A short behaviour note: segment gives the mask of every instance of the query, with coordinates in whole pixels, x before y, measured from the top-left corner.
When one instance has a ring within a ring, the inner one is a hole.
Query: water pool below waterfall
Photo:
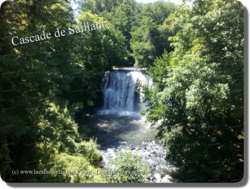
[[[101,115],[95,114],[93,115],[85,116],[83,119],[85,125],[89,126],[91,130],[87,137],[97,137],[97,141],[100,146],[100,149],[105,150],[109,148],[118,148],[121,146],[129,146],[133,147],[140,144],[144,141],[155,140],[155,135],[156,129],[150,128],[150,124],[146,121],[144,117],[135,116],[129,115],[124,116],[116,115]]]

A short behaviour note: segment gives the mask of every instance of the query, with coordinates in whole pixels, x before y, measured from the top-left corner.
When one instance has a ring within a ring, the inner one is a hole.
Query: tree
[[[141,14],[142,18],[139,23],[139,27],[138,27],[131,32],[132,36],[131,44],[131,48],[133,52],[132,54],[135,59],[135,66],[140,67],[148,67],[152,66],[154,61],[156,57],[160,57],[164,51],[164,49],[169,51],[173,50],[169,46],[168,39],[169,38],[165,36],[171,36],[173,32],[169,32],[161,26],[162,22],[172,13],[175,11],[176,7],[173,3],[167,3],[160,1],[152,4],[145,4],[142,9]]]
[[[175,37],[171,38],[174,51],[171,53],[155,60],[154,66],[150,68],[149,73],[153,79],[155,87],[146,91],[146,97],[151,101],[151,106],[147,116],[149,120],[154,122],[162,120],[158,135],[164,144],[169,146],[169,153],[166,158],[170,162],[179,167],[179,171],[176,176],[184,182],[236,182],[242,179],[243,175],[243,141],[244,137],[243,122],[243,67],[244,63],[243,52],[244,43],[243,24],[243,5],[237,1],[200,1],[198,0],[194,2],[194,8],[190,11],[183,7],[182,10],[186,9],[175,22],[178,22],[173,24],[181,26]]]
[[[95,171],[97,163],[101,158],[100,154],[96,152],[96,143],[93,141],[86,142],[82,141],[82,137],[85,133],[78,134],[78,126],[74,120],[74,114],[81,106],[77,100],[70,104],[64,95],[64,91],[70,91],[72,82],[78,77],[80,73],[86,73],[84,66],[79,67],[80,63],[85,60],[75,58],[73,52],[79,53],[84,47],[79,40],[77,48],[73,50],[74,44],[69,40],[69,36],[53,37],[54,32],[58,29],[67,31],[68,27],[75,24],[74,18],[71,9],[66,1],[29,1],[25,2],[17,0],[12,5],[6,4],[2,7],[0,14],[0,20],[3,25],[0,32],[1,41],[0,46],[1,55],[0,60],[0,68],[1,74],[0,85],[1,89],[0,96],[0,109],[1,115],[0,119],[1,131],[0,135],[1,149],[0,155],[1,171],[1,176],[5,181],[14,182],[89,182],[101,181],[105,182],[101,176],[88,177],[84,176],[69,177],[69,175],[51,174],[46,175],[26,174],[13,174],[13,171],[30,170],[73,170],[75,164],[81,162],[83,166],[81,171]],[[50,32],[53,36],[48,40],[41,40],[24,44],[14,45],[10,41],[15,35],[19,39],[30,36],[39,35],[44,31],[46,33]],[[96,52],[92,48],[90,51],[91,44],[88,50],[92,59]],[[120,48],[116,47],[117,52]],[[61,164],[54,163],[59,161]],[[91,73],[92,76],[97,73]],[[94,88],[89,90],[93,92]]]
[[[163,22],[170,14],[175,12],[177,6],[173,3],[161,1],[157,1],[153,3],[150,3],[143,5],[142,14],[143,17],[148,17],[152,19],[154,23],[158,25],[163,23]]]
[[[131,54],[132,52],[132,50],[130,45],[131,39],[132,38],[131,33],[130,33],[137,24],[137,19],[136,15],[138,14],[137,6],[134,7],[128,4],[120,4],[119,6],[115,7],[112,8],[111,12],[105,11],[101,13],[105,20],[107,20],[111,23],[115,25],[114,26],[120,30],[125,38],[125,44],[127,49]],[[134,60],[132,56],[131,55],[128,59],[128,61],[127,65],[133,65]]]

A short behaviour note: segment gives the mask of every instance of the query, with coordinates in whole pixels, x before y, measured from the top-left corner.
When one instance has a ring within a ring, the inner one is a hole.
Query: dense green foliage
[[[174,48],[173,52],[164,54],[162,58],[158,58],[148,72],[151,75],[154,82],[154,88],[146,92],[147,99],[151,101],[151,107],[147,116],[149,120],[155,122],[162,119],[161,125],[159,128],[159,136],[163,143],[169,146],[170,151],[166,159],[178,167],[180,172],[176,175],[184,182],[237,182],[243,178],[243,141],[244,137],[243,122],[243,76],[244,60],[243,56],[244,38],[243,5],[237,1],[206,1],[196,0],[192,9],[183,6],[178,13],[174,14],[172,24],[180,28],[175,36],[170,39]]]
[[[178,7],[173,3],[158,1],[154,3],[144,4],[143,5],[135,2],[134,0],[116,0],[108,1],[96,0],[91,1],[82,1],[80,8],[87,11],[101,15],[106,20],[110,22],[116,26],[124,35],[126,40],[125,42],[127,49],[131,54],[128,58],[127,62],[120,65],[127,66],[133,66],[135,62],[135,66],[140,67],[148,67],[153,64],[154,59],[161,56],[164,50],[165,49],[169,51],[173,49],[169,47],[168,40],[166,36],[166,30],[162,30],[161,28],[164,21],[172,12],[173,14]],[[168,32],[168,35],[173,36],[173,32]]]
[[[135,67],[144,67],[148,68],[152,65],[156,57],[160,57],[165,50],[169,51],[173,50],[169,47],[168,41],[168,37],[173,33],[168,32],[167,36],[162,28],[161,30],[163,22],[170,14],[175,12],[176,6],[172,3],[165,3],[160,1],[153,4],[147,4],[143,7],[141,15],[142,17],[139,22],[137,27],[131,32],[132,36],[131,48],[134,52],[132,54],[135,60]]]
[[[49,40],[14,46],[11,42],[12,36],[25,37],[49,32],[53,34],[57,28],[66,30],[70,26],[80,25],[81,22],[98,23],[104,19],[90,13],[82,13],[76,23],[71,9],[66,1],[30,1],[26,2],[17,0],[12,4],[4,4],[1,10],[1,29],[0,33],[1,43],[0,49],[1,53],[0,64],[1,76],[0,83],[1,91],[0,95],[1,127],[1,151],[0,155],[1,165],[1,176],[5,181],[44,182],[70,181],[68,177],[60,175],[12,175],[12,170],[57,170],[73,170],[81,162],[85,171],[94,169],[101,156],[94,150],[87,150],[89,143],[82,140],[84,133],[78,134],[78,126],[74,120],[74,112],[92,104],[105,70],[109,69],[113,65],[126,57],[126,50],[123,44],[124,38],[121,33],[109,23],[105,23],[108,29],[92,31],[86,34],[82,33],[57,38],[53,37]],[[99,175],[99,179],[93,179],[84,177],[76,178],[71,178],[70,182],[98,182],[103,180]],[[94,142],[89,141],[93,147]],[[65,162],[60,164],[57,162]]]
[[[150,169],[143,161],[142,163],[142,158],[138,157],[137,154],[132,151],[127,150],[123,150],[118,153],[118,154],[116,158],[110,162],[110,163],[113,168],[110,168],[107,172],[111,173],[105,175],[108,182],[113,183],[143,183],[147,182],[147,176],[150,171]]]

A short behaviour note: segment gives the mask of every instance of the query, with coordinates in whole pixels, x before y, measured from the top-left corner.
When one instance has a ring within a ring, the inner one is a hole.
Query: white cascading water
[[[129,115],[133,114],[133,115],[137,114],[138,116],[138,111],[146,109],[146,103],[141,103],[143,97],[142,88],[138,84],[139,81],[143,85],[149,86],[151,82],[148,76],[140,71],[135,71],[133,70],[129,71],[117,71],[107,72],[105,78],[102,89],[104,96],[104,106],[103,110],[99,111],[99,113],[106,114],[110,114]]]

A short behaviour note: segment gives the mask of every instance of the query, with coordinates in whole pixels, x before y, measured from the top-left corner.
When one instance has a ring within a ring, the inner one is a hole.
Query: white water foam
[[[112,114],[122,116],[130,116],[141,117],[140,110],[147,110],[147,103],[141,103],[143,99],[143,90],[138,83],[139,81],[142,85],[151,86],[152,81],[150,80],[148,76],[140,71],[114,71],[112,72],[107,72],[102,88],[104,96],[104,108],[98,111],[98,114],[105,114],[103,115]]]

